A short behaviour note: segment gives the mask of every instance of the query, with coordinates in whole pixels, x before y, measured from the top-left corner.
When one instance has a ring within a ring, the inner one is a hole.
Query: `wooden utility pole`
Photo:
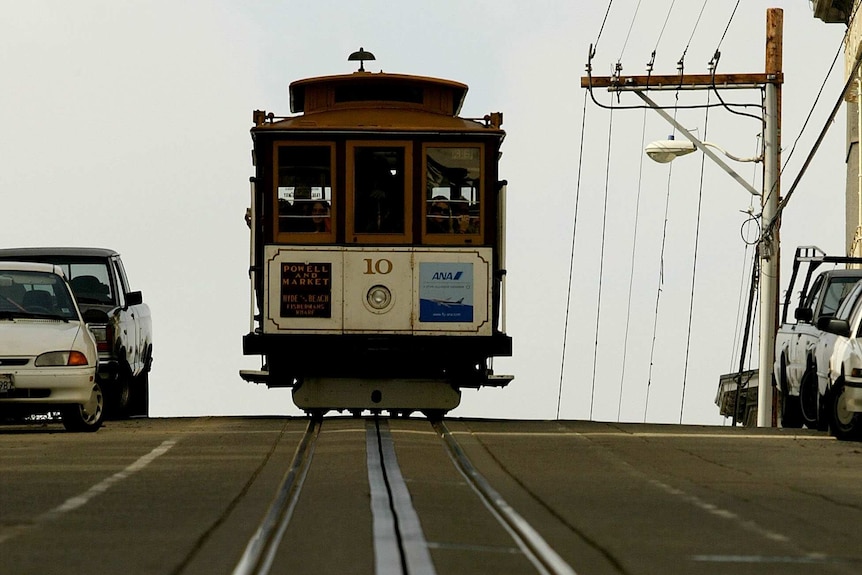
[[[744,180],[694,136],[677,123],[644,94],[651,90],[757,89],[765,91],[765,114],[763,128],[764,151],[763,156],[763,188],[761,192],[761,230],[771,230],[761,237],[759,246],[760,264],[759,282],[760,294],[760,340],[757,426],[774,426],[776,419],[773,407],[774,389],[772,379],[775,339],[777,328],[778,293],[780,251],[778,222],[770,227],[777,214],[780,193],[781,101],[783,46],[783,9],[771,8],[767,11],[765,72],[761,74],[717,74],[624,76],[594,77],[590,75],[581,78],[581,88],[604,88],[612,92],[633,92],[659,112],[697,147],[742,184]]]
[[[781,102],[781,83],[775,79],[782,75],[783,52],[783,10],[775,8],[767,10],[766,32],[765,70],[768,78],[765,97],[764,160],[761,230],[773,230],[760,237],[760,336],[758,406],[758,427],[776,426],[776,404],[772,377],[776,336],[780,269],[779,224],[770,225],[777,216],[780,197]]]

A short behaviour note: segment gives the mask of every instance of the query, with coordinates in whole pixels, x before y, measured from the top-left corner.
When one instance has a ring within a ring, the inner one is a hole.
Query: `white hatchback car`
[[[0,415],[22,416],[60,413],[65,429],[72,431],[97,431],[103,422],[104,399],[96,377],[98,358],[95,339],[83,320],[76,302],[60,268],[50,264],[15,262],[0,262]]]

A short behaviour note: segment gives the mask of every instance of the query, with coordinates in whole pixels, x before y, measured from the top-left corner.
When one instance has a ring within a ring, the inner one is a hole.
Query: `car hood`
[[[77,321],[66,322],[53,320],[15,319],[11,320],[0,320],[0,356],[24,356],[37,355],[44,352],[77,349],[83,349],[81,338],[82,323]]]

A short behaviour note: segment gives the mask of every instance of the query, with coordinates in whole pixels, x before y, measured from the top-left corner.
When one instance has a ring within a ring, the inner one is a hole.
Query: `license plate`
[[[5,394],[11,393],[14,389],[14,379],[12,374],[0,374],[0,395]]]

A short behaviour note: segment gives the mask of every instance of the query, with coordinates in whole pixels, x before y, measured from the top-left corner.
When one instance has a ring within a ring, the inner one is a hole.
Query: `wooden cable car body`
[[[331,409],[445,412],[459,405],[461,387],[504,386],[513,378],[494,374],[489,364],[494,356],[511,356],[513,342],[505,332],[503,301],[505,290],[505,186],[497,172],[503,136],[501,113],[477,120],[458,117],[468,86],[457,82],[427,77],[359,71],[352,74],[311,78],[293,82],[290,87],[291,117],[278,117],[256,110],[252,131],[255,172],[248,220],[251,230],[251,326],[243,341],[244,355],[263,355],[262,370],[240,372],[244,379],[277,387],[292,387],[294,403],[308,412],[321,413]]]

